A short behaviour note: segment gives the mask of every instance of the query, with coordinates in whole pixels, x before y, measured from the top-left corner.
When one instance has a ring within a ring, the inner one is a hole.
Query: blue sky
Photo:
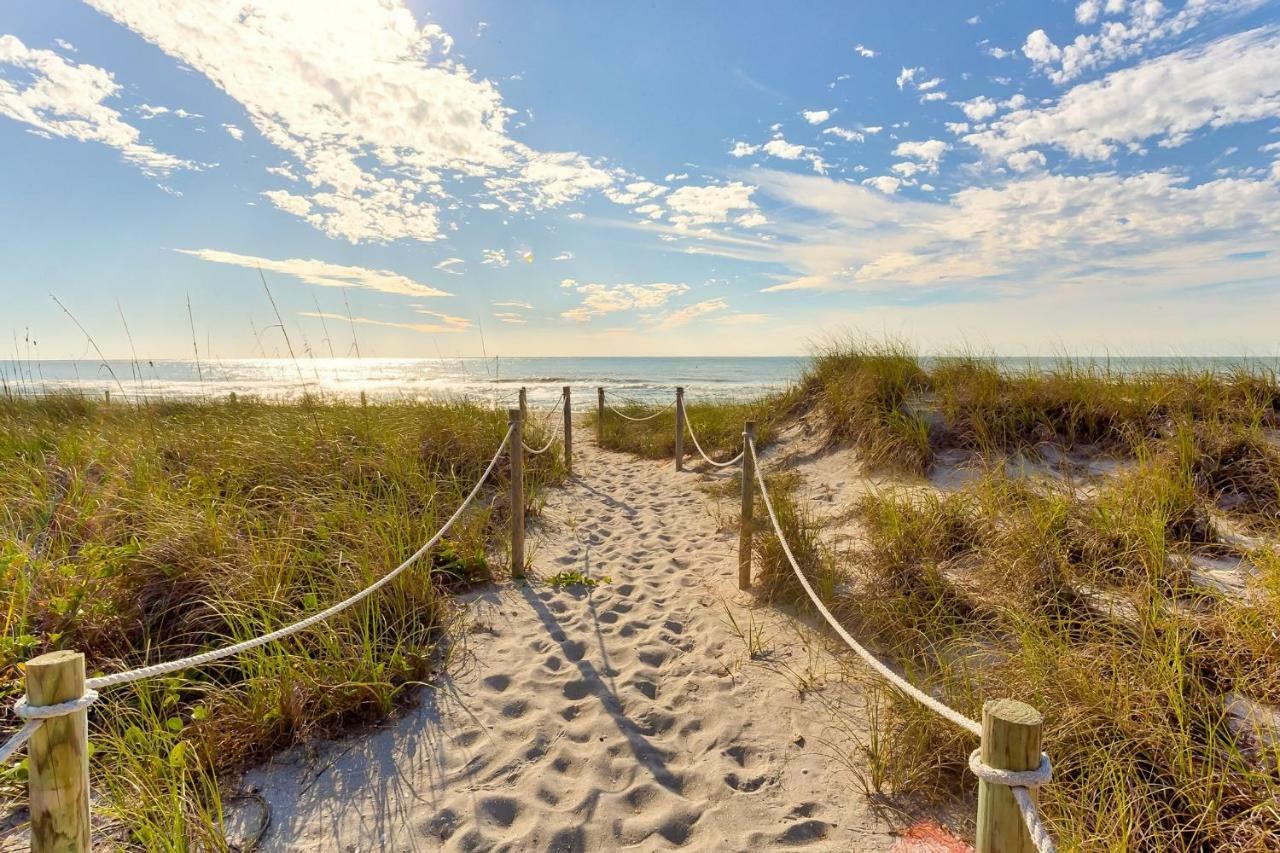
[[[791,354],[842,330],[903,336],[934,352],[962,345],[995,352],[1276,353],[1280,341],[1280,6],[1259,0],[1096,0],[1032,3],[616,4],[565,2],[302,2],[298,0],[45,0],[0,10],[0,250],[6,350],[34,339],[44,359],[85,355],[85,338],[50,296],[60,299],[109,355],[129,354],[124,322],[145,357],[186,357],[193,347],[187,300],[202,356],[282,355],[284,343],[258,274],[261,268],[295,347],[323,355],[366,355]]]

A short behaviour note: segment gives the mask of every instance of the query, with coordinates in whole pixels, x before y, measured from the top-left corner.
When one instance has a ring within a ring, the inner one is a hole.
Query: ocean
[[[72,392],[101,396],[105,390],[130,399],[215,399],[233,393],[273,400],[295,399],[305,393],[353,399],[363,392],[371,399],[467,398],[500,406],[512,404],[520,387],[527,387],[530,405],[550,405],[559,398],[562,386],[572,385],[574,409],[585,410],[595,406],[595,387],[603,386],[610,400],[668,403],[676,386],[685,386],[687,399],[745,399],[784,388],[798,378],[809,360],[798,357],[579,357],[407,359],[366,358],[338,359],[238,359],[195,362],[187,360],[97,361],[0,361],[0,394],[31,395]],[[1118,373],[1179,368],[1225,370],[1243,365],[1275,371],[1280,364],[1275,358],[1122,357],[1075,360]],[[1002,357],[996,360],[1008,370],[1045,369],[1061,362],[1055,358]]]

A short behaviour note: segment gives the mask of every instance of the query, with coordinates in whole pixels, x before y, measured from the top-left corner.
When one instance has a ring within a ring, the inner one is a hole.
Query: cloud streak
[[[391,271],[344,265],[313,259],[273,259],[205,248],[201,249],[176,249],[177,252],[209,262],[236,266],[291,276],[311,285],[326,287],[357,287],[390,294],[419,297],[444,297],[452,294]]]

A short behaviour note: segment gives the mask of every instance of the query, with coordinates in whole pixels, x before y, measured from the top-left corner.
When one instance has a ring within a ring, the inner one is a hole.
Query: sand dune
[[[898,838],[885,820],[873,813],[831,745],[849,740],[840,727],[857,720],[858,693],[841,679],[841,664],[808,627],[768,608],[752,608],[751,597],[736,590],[736,533],[715,521],[721,511],[702,489],[711,477],[596,449],[591,441],[580,441],[575,480],[553,494],[530,535],[535,575],[574,570],[611,580],[594,588],[502,583],[465,601],[473,616],[462,666],[439,685],[422,691],[420,705],[371,734],[290,752],[245,778],[270,807],[271,824],[262,842],[263,850],[580,850],[945,849]],[[755,624],[769,653],[763,663],[749,660],[747,644],[730,626],[729,611],[743,628]],[[259,803],[241,800],[234,822],[251,827],[263,813]],[[820,686],[821,700],[798,689],[802,682]]]

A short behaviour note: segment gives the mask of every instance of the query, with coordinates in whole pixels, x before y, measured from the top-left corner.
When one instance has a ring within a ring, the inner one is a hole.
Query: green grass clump
[[[1157,453],[1087,498],[1064,486],[1034,485],[995,473],[954,494],[884,493],[867,497],[860,506],[866,541],[842,568],[849,578],[831,604],[847,623],[887,652],[917,681],[975,719],[985,698],[1014,696],[1046,712],[1045,747],[1055,761],[1055,782],[1041,792],[1046,819],[1065,849],[1200,850],[1232,848],[1263,851],[1279,845],[1280,747],[1238,719],[1239,697],[1266,704],[1280,691],[1280,655],[1274,555],[1237,555],[1258,560],[1256,594],[1241,600],[1200,584],[1186,565],[1189,557],[1225,553],[1210,527],[1197,528],[1204,498],[1193,488],[1192,459]],[[905,697],[885,690],[874,698],[876,732],[862,744],[881,793],[905,793],[971,793],[973,782],[961,772],[971,739]],[[920,766],[931,768],[930,779],[921,780]]]
[[[0,635],[0,699],[6,707],[22,692],[21,662],[44,651],[69,647],[87,653],[89,673],[114,671],[198,653],[285,626],[356,592],[401,562],[436,531],[478,479],[506,432],[505,415],[465,403],[350,405],[312,400],[281,405],[249,401],[100,406],[76,396],[0,402],[0,599],[5,602]],[[507,467],[500,462],[490,485],[437,549],[376,594],[309,631],[237,657],[161,679],[110,689],[91,713],[93,783],[104,813],[121,822],[131,841],[149,849],[223,849],[217,779],[300,741],[382,718],[407,696],[407,688],[431,678],[445,666],[452,615],[446,593],[486,579],[505,561]],[[564,474],[556,454],[528,459],[529,501],[535,505],[543,487]],[[25,767],[9,768],[0,784],[16,795]]]
[[[1216,372],[1185,367],[1135,372],[1114,371],[1103,365],[1062,358],[1046,369],[1003,370],[994,359],[968,355],[932,359],[927,365],[905,343],[852,340],[831,343],[818,350],[794,395],[796,411],[815,410],[830,443],[856,446],[869,468],[918,475],[928,472],[940,452],[954,447],[985,455],[1032,452],[1045,445],[1133,456],[1149,442],[1169,437],[1181,423],[1229,424],[1246,430],[1280,426],[1280,383],[1273,371],[1258,367]]]
[[[788,406],[779,395],[748,401],[686,401],[686,414],[703,450],[715,460],[723,461],[733,457],[742,449],[742,435],[744,423],[749,420],[757,421],[757,447],[762,449],[774,440],[779,422]],[[673,409],[643,422],[630,421],[605,408],[601,445],[608,449],[632,453],[649,459],[672,459],[675,447],[675,413]],[[615,406],[618,410],[633,418],[647,417],[658,412],[661,407],[631,403]],[[687,432],[684,443],[686,458],[690,465],[703,464]],[[594,432],[597,428],[598,412],[587,415],[587,426]]]

